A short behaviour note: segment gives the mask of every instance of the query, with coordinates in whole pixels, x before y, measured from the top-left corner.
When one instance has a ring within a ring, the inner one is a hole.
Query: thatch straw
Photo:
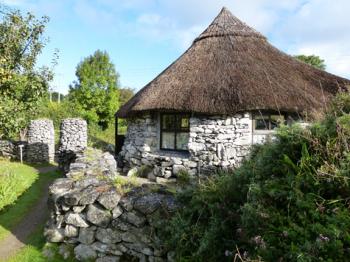
[[[315,68],[297,60],[290,56],[280,51],[267,42],[265,37],[236,18],[225,7],[209,27],[197,38],[189,49],[179,58],[152,81],[142,89],[117,112],[117,117],[128,117],[142,111],[169,111],[190,112],[204,114],[233,114],[237,112],[249,110],[271,110],[289,112],[298,112],[311,111],[323,108],[332,96],[340,90],[345,90],[350,81]]]

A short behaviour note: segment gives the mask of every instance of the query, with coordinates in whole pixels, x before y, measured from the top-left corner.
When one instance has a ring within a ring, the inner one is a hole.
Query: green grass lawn
[[[41,174],[34,168],[24,164],[9,162],[5,160],[0,160],[0,206],[2,207],[0,211],[0,240],[4,238],[14,226],[21,221],[32,207],[41,197],[43,192],[43,188],[45,184],[54,179],[59,177],[59,172],[52,172],[45,174]]]
[[[43,174],[39,174],[38,170],[34,167],[24,164],[16,163],[5,160],[0,160],[0,194],[1,198],[0,223],[0,240],[4,239],[17,224],[22,220],[35,204],[43,195],[43,189],[45,185],[56,178],[60,177],[60,173],[56,171]],[[6,261],[15,261],[22,262],[27,261],[33,262],[48,261],[47,257],[44,256],[43,251],[44,248],[54,255],[50,261],[57,262],[63,260],[57,256],[57,246],[53,245],[48,248],[45,244],[45,239],[43,235],[43,229],[44,225],[40,225],[34,233],[28,238],[26,246],[11,258]],[[65,260],[69,262],[74,260]]]
[[[6,160],[0,160],[0,211],[2,211],[5,207],[14,203],[18,198],[21,195],[38,179],[38,173],[37,169],[27,165],[16,163],[10,162]]]

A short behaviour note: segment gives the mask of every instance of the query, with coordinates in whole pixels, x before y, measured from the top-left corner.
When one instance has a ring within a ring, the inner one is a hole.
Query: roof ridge
[[[266,39],[263,35],[254,29],[249,26],[245,23],[232,14],[226,7],[223,7],[219,14],[215,18],[211,24],[193,41],[196,42],[205,38],[213,37],[232,36],[236,36],[255,37],[259,38]]]

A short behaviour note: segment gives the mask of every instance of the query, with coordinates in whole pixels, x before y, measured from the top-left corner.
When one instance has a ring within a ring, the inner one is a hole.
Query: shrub
[[[191,180],[190,175],[187,170],[182,169],[182,170],[179,171],[177,175],[177,182],[182,185],[186,185],[190,183]]]
[[[241,167],[230,173],[220,174],[179,195],[179,200],[184,206],[173,219],[166,230],[169,247],[176,251],[178,260],[195,261],[232,261],[235,254],[240,254],[242,259],[272,261],[346,261],[350,252],[350,189],[349,182],[350,176],[349,127],[350,100],[349,95],[341,94],[334,101],[323,120],[304,130],[297,126],[283,127],[279,130],[275,141],[253,148],[249,159],[243,162]]]

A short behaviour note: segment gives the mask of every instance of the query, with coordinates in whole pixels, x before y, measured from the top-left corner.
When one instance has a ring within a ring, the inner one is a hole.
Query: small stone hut
[[[338,92],[346,89],[350,81],[310,66],[282,52],[270,44],[264,36],[232,15],[228,9],[223,8],[221,12],[203,33],[196,38],[189,49],[152,81],[143,88],[116,113],[116,118],[126,118],[128,122],[127,132],[119,157],[125,168],[148,166],[153,168],[154,175],[167,178],[177,175],[182,169],[194,175],[211,169],[235,167],[247,154],[249,147],[255,143],[260,143],[270,137],[279,123],[301,120],[309,113],[323,109],[332,97]]]

